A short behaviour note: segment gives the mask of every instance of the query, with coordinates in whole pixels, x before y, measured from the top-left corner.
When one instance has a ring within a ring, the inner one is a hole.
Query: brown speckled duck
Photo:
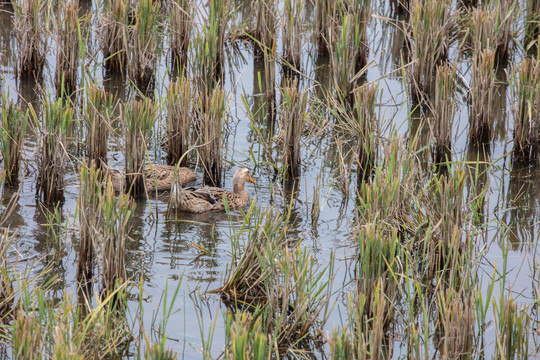
[[[170,206],[178,210],[194,213],[202,213],[216,211],[225,211],[224,197],[227,199],[227,203],[230,209],[237,209],[246,206],[249,202],[250,197],[245,189],[245,183],[248,181],[256,184],[256,182],[252,177],[248,169],[242,168],[236,171],[233,177],[233,192],[224,189],[215,187],[189,188],[182,189],[181,184],[173,184],[169,201]]]
[[[174,166],[154,164],[145,168],[145,180],[146,190],[149,192],[155,191],[170,190],[171,188],[174,176]],[[124,171],[119,171],[108,167],[107,172],[111,178],[114,189],[118,192],[122,192],[125,185],[125,176]],[[187,184],[196,180],[198,176],[191,170],[185,167],[181,167],[178,169],[179,173],[180,186],[184,186]]]

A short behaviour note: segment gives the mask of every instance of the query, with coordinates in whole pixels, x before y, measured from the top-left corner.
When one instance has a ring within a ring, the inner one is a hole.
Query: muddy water
[[[303,136],[302,173],[299,189],[293,193],[276,181],[273,168],[266,163],[280,159],[278,150],[267,151],[263,140],[251,126],[242,98],[246,93],[247,103],[254,112],[261,106],[261,96],[257,80],[264,67],[243,44],[228,46],[225,88],[231,97],[225,158],[225,188],[232,188],[231,176],[239,165],[253,169],[258,185],[249,184],[248,191],[263,208],[271,204],[283,211],[291,201],[295,236],[311,249],[320,265],[327,264],[333,251],[336,255],[336,290],[350,279],[348,260],[354,253],[350,233],[354,215],[355,168],[354,164],[341,179],[350,193],[345,196],[340,180],[338,148],[330,136],[320,137]],[[215,321],[212,354],[217,357],[224,346],[223,308],[217,296],[203,293],[220,285],[230,260],[230,236],[239,220],[222,215],[183,215],[182,222],[166,221],[167,197],[165,193],[158,198],[138,201],[132,224],[133,231],[127,245],[127,273],[137,284],[143,276],[146,333],[153,335],[150,325],[168,281],[169,300],[179,283],[181,295],[168,326],[169,346],[185,359],[201,357],[201,331],[207,334]],[[506,155],[511,149],[511,102],[503,71],[499,76],[496,127],[496,137],[488,153],[469,147],[467,142],[468,114],[465,95],[461,95],[453,131],[453,156],[456,161],[491,161],[494,165],[492,173],[479,181],[490,185],[482,221],[486,224],[482,243],[476,245],[486,252],[479,275],[484,278],[480,286],[484,292],[495,265],[499,268],[502,261],[501,245],[510,243],[507,290],[521,303],[532,305],[536,301],[539,203],[539,168],[513,169]],[[422,124],[408,101],[399,69],[404,38],[382,1],[374,1],[375,14],[381,16],[372,19],[369,29],[371,67],[367,73],[367,81],[377,81],[382,92],[378,113],[386,137],[394,130],[404,135],[414,132]],[[15,245],[21,263],[36,261],[35,274],[52,260],[47,242],[46,215],[35,199],[36,137],[29,132],[25,146],[26,168],[17,207],[7,224],[20,234]],[[53,80],[55,65],[54,40],[49,40],[50,47],[43,79],[37,83],[31,80],[18,81],[15,73],[16,43],[12,32],[12,8],[5,3],[0,9],[0,73],[3,77],[1,89],[23,106],[30,102],[39,114],[41,98],[54,95]],[[54,271],[61,281],[50,296],[59,296],[64,287],[75,294],[77,227],[75,216],[78,193],[78,162],[84,153],[81,146],[74,144],[69,149],[71,161],[66,171],[66,201],[62,208],[63,219],[67,227],[62,257],[54,263]],[[130,101],[134,91],[124,77],[108,74],[98,65],[102,60],[96,40],[96,2],[81,0],[81,13],[93,13],[88,51],[95,59],[89,63],[97,80],[121,101]],[[306,7],[302,68],[308,79],[301,85],[310,88],[317,84],[330,86],[329,58],[317,57],[309,33],[314,15],[313,5]],[[155,99],[161,99],[170,80],[166,55],[162,52],[159,58]],[[149,145],[152,162],[165,163],[164,154],[159,145],[163,132],[162,117]],[[121,135],[111,134],[109,156],[111,165],[121,167],[123,163]],[[341,326],[345,307],[345,296],[341,292],[326,330]],[[309,210],[314,188],[320,187],[321,209],[319,221],[312,225]],[[454,51],[451,57],[458,60],[459,72],[467,83],[470,79],[470,58]],[[390,344],[395,358],[407,357],[406,338]],[[246,20],[250,12],[244,2],[236,1],[236,24]],[[487,355],[493,354],[495,346],[494,327],[492,322],[486,332]],[[133,315],[137,306],[137,289],[133,289],[129,303]],[[6,202],[14,191],[4,190],[1,202]],[[313,87],[311,97],[321,96],[320,87]],[[495,219],[505,222],[509,231],[494,223]],[[280,83],[279,69],[276,65],[276,84]],[[256,119],[269,131],[264,119]],[[531,306],[530,315],[536,320],[535,310]],[[167,36],[160,45],[166,49]],[[521,56],[517,51],[514,60],[518,62]],[[424,126],[423,135],[428,138],[428,130]],[[196,173],[203,178],[199,167]],[[400,328],[408,324],[395,324]]]

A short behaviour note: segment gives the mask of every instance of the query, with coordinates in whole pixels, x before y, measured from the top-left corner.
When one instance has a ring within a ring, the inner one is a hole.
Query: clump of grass
[[[22,310],[19,310],[18,314],[13,322],[11,326],[12,330],[12,339],[11,344],[13,357],[22,360],[30,360],[38,358],[43,355],[44,342],[42,338],[42,327],[36,314],[24,314]]]
[[[410,34],[409,43],[411,47],[410,51],[413,62],[411,66],[412,77],[411,81],[413,102],[417,103],[421,100],[424,94],[430,96],[434,89],[435,71],[438,65],[444,64],[447,60],[450,47],[455,40],[455,15],[452,14],[453,8],[450,0],[414,0],[411,5]]]
[[[172,5],[170,21],[171,41],[171,52],[172,68],[181,71],[186,68],[189,48],[193,24],[193,11],[194,7],[193,0],[176,0],[172,2]]]
[[[199,92],[205,96],[209,96],[216,84],[221,83],[223,79],[223,70],[225,63],[224,46],[225,38],[231,7],[231,0],[209,0],[209,16],[204,25],[201,33],[198,32],[197,36],[194,40],[194,50],[193,71],[196,87]]]
[[[66,151],[67,134],[73,118],[73,110],[67,106],[63,99],[59,99],[53,103],[46,101],[43,108],[43,123],[40,128],[40,152],[38,162],[38,175],[37,180],[36,193],[44,204],[52,204],[64,201],[64,178]]]
[[[377,153],[376,134],[378,130],[378,123],[375,112],[376,102],[378,91],[378,86],[372,86],[366,85],[359,88],[354,97],[355,104],[353,112],[354,118],[355,133],[358,134],[358,142],[357,155],[358,167],[357,171],[358,175],[358,179],[367,180],[371,175],[375,166]]]
[[[273,49],[276,37],[277,18],[276,11],[276,0],[256,0],[253,2],[256,7],[256,18],[253,36],[257,43],[255,46],[255,54],[259,55],[268,49]]]
[[[283,166],[282,173],[285,179],[289,181],[294,181],[300,174],[300,166],[301,162],[300,153],[300,142],[307,114],[307,92],[299,89],[297,79],[290,84],[281,89],[282,98],[281,111],[281,125],[284,132],[283,149]]]
[[[495,72],[494,65],[495,57],[493,51],[487,49],[478,54],[474,54],[473,59],[471,88],[470,92],[471,100],[469,110],[469,119],[470,123],[469,134],[469,140],[474,143],[489,143],[493,137],[492,124],[494,100]]]
[[[87,148],[86,153],[89,163],[93,163],[102,170],[102,166],[107,164],[107,149],[110,124],[110,117],[113,111],[113,95],[106,93],[104,89],[98,88],[96,84],[92,83],[88,83],[86,90],[87,94],[86,101],[86,105],[84,115],[84,120],[86,127],[87,134],[86,141]]]
[[[188,162],[188,158],[183,155],[187,152],[190,145],[190,131],[192,122],[193,108],[192,104],[194,99],[191,85],[188,79],[182,76],[182,77],[171,83],[167,89],[166,103],[167,113],[167,162],[171,165],[175,165],[181,160],[181,166],[186,166]]]
[[[518,10],[515,1],[503,1],[491,0],[483,6],[472,9],[469,22],[469,29],[473,51],[479,52],[485,49],[489,49],[495,51],[495,62],[505,64],[509,58],[514,36],[514,24],[516,20]]]
[[[102,220],[100,212],[100,207],[102,180],[102,173],[93,163],[89,169],[84,162],[80,169],[80,190],[78,202],[78,212],[80,236],[79,243],[79,253],[77,273],[78,282],[85,283],[89,282],[93,276],[94,263],[97,241],[102,228]]]
[[[452,65],[442,65],[437,67],[436,73],[435,92],[435,98],[433,108],[433,129],[435,140],[434,146],[432,152],[433,161],[437,165],[443,164],[451,160],[451,151],[452,131],[456,108],[456,68]]]
[[[43,22],[46,11],[47,2],[40,0],[18,0],[14,2],[15,17],[14,20],[14,31],[17,39],[18,61],[18,67],[17,71],[20,78],[32,76],[36,78],[40,77],[46,60],[46,54],[48,39]]]
[[[268,341],[268,336],[264,332],[262,326],[262,318],[253,319],[251,315],[245,312],[238,312],[234,314],[228,310],[226,321],[226,340],[228,345],[225,350],[225,359],[266,359],[270,358],[271,352],[271,347]]]
[[[123,73],[128,65],[128,0],[112,0],[103,2],[103,7],[101,23],[101,28],[99,32],[100,45],[105,61],[105,68],[111,71]]]
[[[538,38],[540,35],[540,1],[536,0],[526,0],[526,7],[527,11],[526,14],[525,37],[524,42],[527,49],[534,47],[534,49],[538,49]]]
[[[449,359],[457,359],[467,354],[472,354],[472,349],[474,334],[474,324],[475,322],[473,298],[464,291],[457,292],[452,288],[446,290],[442,289],[438,292],[438,313],[442,323],[442,327],[444,335],[442,341],[442,353]]]
[[[21,109],[3,95],[2,96],[1,124],[0,141],[0,148],[3,158],[5,174],[5,181],[8,186],[17,186],[19,183],[19,174],[21,158],[21,153],[24,142],[24,136],[27,124],[27,112],[23,113]]]
[[[540,97],[540,92],[538,87],[540,78],[540,65],[536,59],[524,58],[517,68],[512,67],[512,90],[514,101],[513,111],[514,117],[514,133],[513,158],[516,163],[529,163],[537,160],[538,150],[538,135],[540,124],[538,117],[540,113],[539,105]]]
[[[134,100],[128,105],[124,107],[122,115],[123,120],[122,124],[125,143],[125,154],[126,184],[125,191],[134,197],[139,197],[145,194],[145,183],[144,174],[146,147],[146,140],[149,136],[155,121],[157,112],[157,108],[149,98],[145,98],[142,100]]]
[[[361,76],[365,70],[367,63],[369,48],[367,38],[367,26],[371,15],[370,0],[359,0],[352,3],[350,7],[342,6],[340,10],[341,26],[334,42],[332,56],[332,66],[334,74],[334,80],[339,91],[339,98],[343,101],[345,100],[352,105],[353,99],[353,93]]]
[[[336,26],[334,18],[338,7],[338,2],[334,0],[316,0],[315,5],[316,14],[315,29],[315,40],[319,54],[321,55],[325,55],[329,54],[330,48],[333,41]]]
[[[223,166],[222,163],[222,150],[223,146],[222,129],[223,121],[226,116],[226,112],[225,91],[219,87],[215,87],[209,96],[199,95],[199,100],[197,106],[197,110],[198,125],[197,130],[198,134],[197,138],[199,143],[198,152],[203,164],[203,175],[204,183],[214,186],[221,186]]]
[[[78,14],[79,9],[78,0],[73,0],[69,1],[65,0],[59,4],[55,24],[57,40],[56,60],[55,83],[57,96],[70,95],[76,90],[77,84],[77,76],[79,57],[79,38],[81,30],[80,21]]]
[[[133,31],[133,43],[131,51],[130,74],[138,88],[145,94],[153,88],[155,79],[157,45],[157,41],[159,21],[159,3],[152,0],[138,0],[135,12],[135,25]]]
[[[517,359],[523,359],[528,358],[529,344],[529,334],[530,318],[524,308],[519,307],[511,297],[505,297],[502,295],[498,305],[495,301],[494,308],[495,321],[497,326],[496,339],[497,337],[496,358]]]
[[[304,0],[284,0],[284,14],[282,34],[284,68],[285,70],[291,68],[298,71],[301,66],[302,42],[302,18],[301,20],[304,4]],[[284,73],[289,73],[289,70]]]
[[[14,239],[15,235],[9,235],[9,229],[5,229],[0,239],[0,319],[3,323],[13,312],[13,305],[16,293],[13,286],[13,279],[9,272],[8,253],[9,248]]]
[[[103,223],[102,256],[102,296],[109,296],[117,291],[127,280],[125,265],[125,245],[129,232],[129,221],[132,216],[134,208],[134,202],[128,195],[121,194],[117,201],[114,190],[110,179],[100,201]]]

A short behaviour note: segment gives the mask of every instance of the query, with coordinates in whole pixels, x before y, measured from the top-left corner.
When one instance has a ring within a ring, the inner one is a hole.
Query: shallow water
[[[232,188],[231,178],[236,168],[242,165],[252,169],[258,184],[248,186],[248,191],[263,208],[272,205],[281,212],[291,203],[294,228],[291,234],[301,240],[301,245],[310,248],[320,265],[326,265],[335,251],[337,276],[333,286],[338,289],[350,279],[348,260],[354,255],[354,238],[350,235],[354,218],[356,171],[350,160],[347,176],[349,196],[344,195],[339,185],[338,148],[330,136],[303,136],[302,173],[297,193],[293,194],[278,181],[268,161],[278,160],[279,149],[271,149],[272,160],[249,121],[242,97],[244,93],[253,112],[262,104],[256,75],[264,69],[262,62],[254,58],[248,46],[236,44],[228,47],[225,88],[230,97],[227,140],[224,154],[225,188]],[[181,297],[175,304],[175,309],[167,329],[169,347],[178,352],[180,358],[201,358],[201,331],[207,334],[215,320],[212,353],[216,358],[221,352],[225,341],[223,314],[225,309],[217,295],[205,294],[206,290],[220,287],[231,258],[231,235],[240,220],[220,214],[198,215],[183,214],[179,222],[166,220],[167,194],[162,194],[158,199],[138,200],[129,241],[126,263],[129,277],[137,284],[143,275],[146,332],[151,333],[150,325],[168,281],[168,299],[172,296],[179,281]],[[494,165],[489,177],[481,180],[490,186],[484,217],[486,229],[481,245],[486,251],[480,272],[485,278],[479,286],[485,291],[494,267],[502,263],[503,241],[511,244],[508,262],[507,289],[519,303],[530,305],[528,310],[533,322],[531,329],[536,328],[537,253],[539,201],[538,167],[514,170],[506,154],[511,150],[512,124],[510,92],[501,73],[495,138],[488,159]],[[390,19],[390,11],[384,0],[373,3],[374,13],[369,29],[371,67],[367,73],[367,81],[378,82],[382,93],[378,108],[379,118],[384,130],[381,136],[388,137],[394,130],[406,137],[418,124],[406,95],[399,69],[404,37]],[[44,268],[50,260],[44,213],[35,197],[37,139],[28,133],[25,148],[26,170],[16,210],[5,225],[17,230],[19,236],[15,245],[21,261],[37,260],[34,273]],[[0,63],[0,72],[4,78],[1,89],[20,104],[31,103],[39,114],[42,96],[54,97],[55,42],[50,40],[44,79],[38,83],[30,80],[18,81],[15,73],[16,43],[11,31],[12,9],[6,3],[0,11]],[[61,296],[61,288],[76,293],[77,233],[76,207],[78,194],[78,163],[85,151],[76,144],[69,148],[71,163],[66,170],[66,200],[61,210],[68,228],[63,256],[53,269],[60,279],[55,296]],[[95,1],[81,0],[81,13],[93,13],[88,52],[96,57],[88,65],[97,80],[120,101],[129,101],[134,95],[128,79],[106,73],[98,64],[103,60],[96,40],[97,8]],[[321,94],[317,84],[330,86],[329,58],[317,57],[309,36],[314,14],[314,6],[306,5],[302,69],[307,78],[301,85],[310,89],[311,98]],[[467,100],[462,92],[453,130],[453,156],[456,161],[473,161],[485,155],[467,146],[468,119]],[[167,56],[162,52],[159,58],[155,98],[162,99],[170,79]],[[163,116],[154,130],[148,153],[154,163],[165,163],[165,155],[159,145],[163,132]],[[346,294],[342,291],[326,327],[328,331],[341,326],[346,307]],[[109,161],[115,168],[123,165],[122,136],[113,134],[110,139]],[[470,79],[470,58],[453,49],[450,57],[457,61],[460,74],[467,83]],[[318,224],[312,225],[309,209],[313,200],[313,189],[320,186],[321,210]],[[407,357],[406,339],[395,339],[390,341],[394,359]],[[485,333],[486,356],[490,357],[495,348],[495,328],[492,322]],[[234,1],[238,24],[249,16],[249,8],[241,1]],[[129,304],[134,313],[137,306],[137,289],[133,288]],[[530,342],[534,350],[538,341],[537,334],[532,332]],[[2,193],[4,204],[13,191],[8,189]],[[506,223],[510,232],[505,232],[495,219]],[[276,84],[281,84],[279,66],[276,66]],[[195,305],[189,294],[202,295]],[[518,51],[513,52],[515,63],[523,56]],[[161,44],[166,50],[168,39],[165,35]],[[396,328],[406,328],[408,324],[395,324]],[[202,178],[200,166],[195,172]],[[316,358],[324,356],[315,351]]]

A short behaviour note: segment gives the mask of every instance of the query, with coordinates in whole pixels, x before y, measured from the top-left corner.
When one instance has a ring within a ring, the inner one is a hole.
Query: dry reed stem
[[[181,71],[186,68],[189,49],[191,38],[191,34],[193,26],[193,13],[194,5],[193,0],[174,0],[172,3],[171,17],[170,21],[171,39],[170,49],[171,47],[172,65],[173,69]]]
[[[289,181],[297,179],[300,174],[300,142],[307,114],[307,92],[299,90],[297,80],[294,80],[290,85],[285,87],[281,90],[282,94],[281,115],[281,125],[284,132],[283,149],[283,174],[285,179]]]
[[[517,68],[512,67],[512,93],[515,100],[513,108],[514,120],[514,133],[513,160],[519,163],[529,163],[535,161],[538,155],[538,137],[540,122],[538,118],[540,115],[540,91],[538,87],[540,78],[540,65],[538,61],[530,58],[524,58]]]
[[[433,107],[433,131],[435,139],[434,147],[432,151],[433,157],[434,164],[443,164],[451,159],[451,148],[453,124],[456,110],[456,85],[455,81],[456,75],[456,68],[452,65],[442,65],[437,67],[436,73],[435,90],[435,101]]]
[[[78,0],[63,0],[58,7],[55,25],[55,29],[57,38],[55,82],[57,96],[70,95],[76,90],[77,84],[77,76],[79,57],[79,43],[80,21],[78,17],[79,5]]]
[[[128,65],[128,0],[112,0],[105,1],[99,34],[100,45],[105,61],[105,68],[111,71],[120,72],[124,73]]]
[[[190,135],[193,113],[192,105],[194,100],[190,82],[187,78],[183,77],[171,83],[167,90],[166,102],[167,112],[167,162],[171,165],[175,165],[181,160],[180,166],[186,166],[188,162],[188,158],[184,154],[188,151],[190,144]]]
[[[86,125],[87,135],[86,141],[87,147],[86,153],[90,164],[93,163],[102,170],[102,166],[107,164],[107,151],[110,122],[110,117],[113,106],[113,96],[107,93],[102,89],[98,88],[95,83],[89,83],[86,88],[87,94],[87,99],[84,120]]]
[[[17,71],[20,78],[33,76],[36,78],[40,77],[46,60],[46,53],[48,41],[43,23],[46,10],[47,2],[40,0],[18,0],[14,2],[15,15],[14,20],[14,31],[17,39],[18,61],[18,66]]]
[[[209,96],[199,95],[199,99],[196,111],[197,111],[198,125],[197,129],[198,135],[198,152],[203,164],[203,175],[204,183],[213,186],[221,186],[223,166],[222,163],[222,152],[223,144],[222,131],[223,121],[226,115],[225,91],[219,87],[215,87]]]
[[[494,103],[495,71],[494,67],[495,56],[494,51],[487,49],[478,54],[474,54],[473,59],[471,87],[470,91],[471,99],[469,111],[469,119],[470,123],[469,134],[470,141],[476,143],[490,143],[493,135],[492,127],[493,127],[492,119],[494,115],[493,111]]]

